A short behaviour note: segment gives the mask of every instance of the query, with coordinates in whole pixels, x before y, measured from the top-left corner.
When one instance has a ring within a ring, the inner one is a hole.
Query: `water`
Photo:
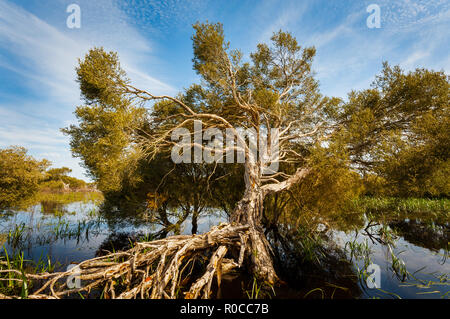
[[[300,266],[294,266],[293,271],[299,274],[296,280],[276,289],[275,294],[280,298],[329,298],[431,298],[450,297],[450,285],[449,281],[450,265],[447,259],[450,229],[448,221],[437,223],[412,219],[389,220],[386,224],[398,234],[391,251],[406,264],[406,270],[413,275],[404,280],[393,271],[392,255],[388,246],[380,244],[363,231],[370,221],[366,220],[362,226],[350,225],[346,225],[345,230],[337,228],[327,231],[326,236],[340,254],[329,269],[314,269],[307,271]],[[50,201],[43,201],[28,208],[0,212],[0,247],[3,243],[9,254],[24,252],[25,259],[37,261],[50,259],[56,270],[65,270],[69,264],[79,262],[97,256],[113,249],[127,248],[130,236],[133,240],[148,237],[162,229],[161,225],[151,223],[145,215],[132,216],[128,219],[117,212],[100,212],[100,202],[86,199],[61,204]],[[251,293],[253,279],[244,274],[224,279],[219,296],[226,298],[239,298]],[[379,289],[368,289],[366,277],[359,276],[358,269],[363,269],[368,262],[379,267]],[[226,220],[226,216],[217,213],[199,217],[199,234],[208,231],[210,227]],[[370,250],[370,254],[364,258],[364,252],[351,258],[348,242],[363,248],[362,252]],[[190,219],[181,224],[180,233],[190,234]],[[373,233],[378,232],[382,227],[384,223],[368,228]]]
[[[401,275],[397,276],[392,268],[392,261],[391,252],[387,246],[379,244],[374,244],[369,241],[369,247],[371,251],[370,258],[372,263],[378,265],[381,271],[380,278],[380,289],[363,289],[361,298],[439,298],[450,292],[450,265],[447,259],[448,252],[443,248],[439,249],[422,247],[411,243],[403,237],[399,237],[395,242],[395,247],[391,249],[395,256],[404,261],[407,271],[415,277],[410,278],[404,282],[401,281]],[[350,234],[346,234],[342,232],[336,232],[335,237],[339,239],[341,244],[349,240],[354,240],[355,233]],[[363,236],[357,236],[356,242],[363,243],[368,239]],[[363,266],[363,262],[359,260],[355,262],[361,269]],[[449,229],[447,226],[447,241],[449,238]],[[365,288],[363,284],[359,286]],[[448,299],[450,295],[446,295]]]

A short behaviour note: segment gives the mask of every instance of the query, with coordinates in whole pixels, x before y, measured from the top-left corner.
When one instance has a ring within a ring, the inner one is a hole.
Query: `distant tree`
[[[68,174],[72,172],[71,168],[63,167],[61,168],[54,168],[50,169],[47,171],[47,175],[49,180],[61,180],[64,178],[62,177],[67,177]]]
[[[43,180],[45,171],[51,163],[47,160],[39,161],[28,155],[25,148],[17,146],[12,146],[8,148],[0,150],[0,207],[12,206],[19,202],[27,199],[33,196],[39,189],[39,183]]]
[[[60,168],[53,168],[46,171],[46,176],[40,186],[41,190],[48,191],[56,191],[75,190],[82,189],[87,187],[87,183],[84,181],[68,175],[73,171],[69,168],[64,167]]]

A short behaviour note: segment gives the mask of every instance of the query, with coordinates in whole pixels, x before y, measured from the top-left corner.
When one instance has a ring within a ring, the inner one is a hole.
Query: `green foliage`
[[[449,108],[450,102],[448,93],[450,88],[449,77],[442,72],[436,72],[424,69],[419,69],[405,74],[399,67],[391,67],[385,62],[381,75],[377,76],[372,89],[349,93],[349,100],[337,117],[344,125],[343,135],[348,143],[348,149],[356,166],[366,172],[366,182],[369,194],[383,192],[389,195],[412,196],[448,196],[450,187],[448,177],[449,169],[450,121]]]
[[[377,168],[378,174],[386,179],[388,188],[396,190],[390,195],[411,196],[450,196],[450,156],[448,145],[450,145],[450,121],[448,103],[445,107],[427,112],[413,123],[408,140],[401,140],[388,146],[383,155],[384,163]]]
[[[361,194],[362,188],[360,176],[355,172],[349,169],[348,161],[343,158],[339,158],[334,152],[334,157],[323,153],[329,151],[329,149],[320,148],[314,152],[315,165],[312,172],[297,186],[293,190],[295,193],[303,211],[324,215],[338,214],[344,209],[349,202]]]
[[[86,105],[77,107],[75,113],[80,123],[62,130],[70,136],[72,153],[80,158],[102,191],[125,198],[147,198],[158,219],[167,219],[166,212],[183,206],[184,212],[202,211],[205,207],[219,207],[230,213],[243,190],[242,165],[173,165],[169,158],[170,150],[173,145],[169,139],[174,128],[184,127],[192,131],[192,120],[197,116],[203,120],[204,128],[214,127],[224,129],[229,124],[236,128],[255,128],[260,132],[272,127],[284,129],[289,134],[303,136],[299,138],[288,137],[284,145],[287,154],[297,154],[281,165],[281,171],[292,174],[300,167],[309,167],[309,175],[289,191],[272,196],[266,200],[266,224],[276,224],[284,209],[290,216],[290,222],[297,222],[300,217],[306,220],[319,220],[340,212],[353,199],[363,192],[362,181],[367,194],[387,195],[448,196],[449,95],[449,79],[444,73],[420,69],[407,73],[386,63],[370,89],[350,93],[347,102],[321,95],[311,66],[316,52],[314,47],[302,47],[290,33],[279,31],[273,35],[269,44],[260,43],[247,61],[239,50],[233,50],[226,40],[222,24],[198,23],[194,25],[193,46],[193,67],[201,78],[201,84],[194,84],[174,98],[154,96],[147,92],[134,88],[120,66],[118,54],[94,47],[79,64],[77,72],[80,89]],[[152,108],[144,109],[146,102],[156,100]],[[217,120],[220,115],[227,123]],[[189,110],[198,114],[191,116]],[[277,175],[276,182],[282,182]]]
[[[117,54],[113,53],[107,53],[101,48],[94,48],[88,53],[84,60],[80,60],[77,70],[81,93],[87,105],[77,107],[75,114],[80,122],[79,126],[73,125],[61,130],[72,138],[70,143],[73,154],[83,160],[84,166],[92,177],[97,181],[99,189],[106,192],[111,191],[119,191],[122,187],[123,180],[128,178],[132,184],[136,177],[133,173],[137,151],[132,145],[134,129],[145,113],[143,108],[133,105],[131,100],[124,97],[121,91],[122,85],[127,82],[125,75],[119,64]]]
[[[360,176],[334,157],[323,156],[309,175],[300,183],[292,187],[290,191],[280,194],[276,194],[267,199],[265,203],[265,215],[270,224],[276,224],[281,222],[297,226],[306,225],[311,229],[317,229],[318,224],[323,224],[327,225],[341,215],[364,190]]]
[[[250,55],[250,61],[243,61],[243,54],[238,50],[231,50],[229,43],[225,41],[222,24],[198,23],[194,25],[193,47],[194,51],[193,67],[202,78],[202,86],[194,86],[186,92],[186,96],[190,95],[193,88],[197,93],[194,109],[203,113],[207,112],[221,116],[236,127],[253,127],[259,129],[270,127],[282,127],[293,120],[292,129],[306,131],[317,124],[321,120],[325,120],[339,103],[338,99],[323,97],[319,92],[319,83],[314,79],[311,66],[316,51],[314,47],[302,48],[290,33],[279,31],[272,36],[270,44],[259,44],[255,52]],[[187,99],[188,105],[193,105],[192,100]]]
[[[121,94],[122,86],[128,82],[125,72],[121,69],[117,53],[111,52],[106,52],[101,48],[93,48],[86,56],[84,60],[79,60],[79,67],[76,69],[77,73],[77,79],[80,85],[80,89],[85,100],[89,105],[100,104],[113,107],[124,103]]]
[[[12,146],[12,147],[0,150],[0,207],[10,206],[20,201],[28,199],[34,195],[39,188],[39,183],[43,180],[45,171],[50,163],[46,160],[39,161],[28,155],[26,149],[22,147]]]
[[[57,168],[49,169],[46,173],[46,177],[40,185],[40,189],[44,191],[62,191],[70,189],[71,190],[77,190],[86,189],[88,185],[85,181],[69,176],[67,175],[73,171],[65,166],[61,168]]]

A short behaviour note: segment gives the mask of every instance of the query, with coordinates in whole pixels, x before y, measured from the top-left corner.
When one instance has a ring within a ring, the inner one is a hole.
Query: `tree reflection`
[[[438,251],[441,249],[446,249],[450,240],[450,229],[448,225],[444,224],[437,224],[430,222],[425,222],[414,219],[410,220],[406,219],[407,220],[389,222],[389,225],[396,233],[410,243],[420,247],[426,248],[433,251]]]

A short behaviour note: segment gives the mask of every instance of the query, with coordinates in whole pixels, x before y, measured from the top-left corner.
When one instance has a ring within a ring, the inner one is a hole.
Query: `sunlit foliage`
[[[43,179],[45,175],[45,171],[50,164],[50,162],[46,160],[39,161],[28,155],[26,148],[15,146],[14,146],[0,150],[0,207],[8,206],[29,198],[35,194],[39,188],[39,184]]]

